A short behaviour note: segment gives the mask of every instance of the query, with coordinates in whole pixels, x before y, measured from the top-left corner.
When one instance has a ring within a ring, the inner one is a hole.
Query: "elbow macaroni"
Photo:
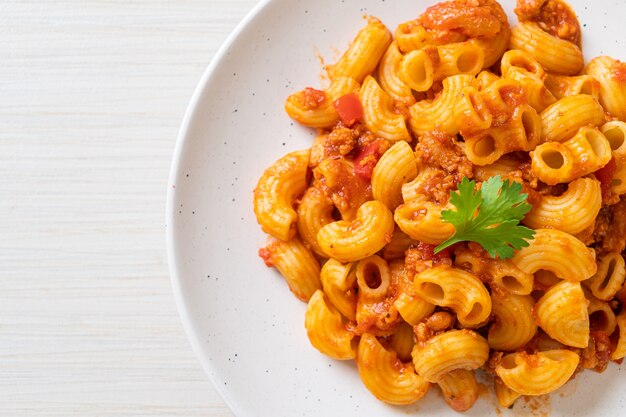
[[[348,262],[358,260],[374,254],[384,247],[390,241],[394,226],[393,216],[385,205],[377,201],[370,201],[363,204],[357,211],[356,218],[352,221],[341,220],[329,224],[321,228],[317,236],[318,243],[324,253],[329,257],[344,262]]]
[[[529,53],[545,68],[549,71],[560,74],[571,75],[578,74],[583,67],[584,63],[582,52],[579,47],[573,43],[561,39],[546,32],[535,22],[521,22],[511,29],[510,45],[515,49],[523,50]]]
[[[532,162],[532,172],[542,181],[550,185],[569,182],[598,170],[608,163],[612,157],[611,148],[607,139],[597,128],[587,127],[581,127],[576,135],[563,143],[555,142],[549,142],[538,146],[530,153]]]
[[[357,357],[357,364],[359,373],[364,384],[376,398],[390,404],[412,404],[424,396],[431,385],[421,376],[415,373],[412,363],[402,363],[395,352],[385,349],[373,335],[364,334],[359,343]]]
[[[520,353],[513,353],[505,356],[495,370],[498,376],[506,387],[519,394],[535,396],[549,393],[559,388],[572,377],[580,360],[579,356],[574,352],[567,350],[550,350],[531,355]]]
[[[588,345],[589,337],[589,316],[587,306],[587,302],[580,283],[566,281],[562,281],[549,289],[537,302],[535,309],[538,325],[552,338],[566,345],[573,347],[584,348]]]
[[[309,151],[297,151],[289,154],[275,162],[271,167],[267,169],[259,180],[254,192],[254,210],[257,220],[265,232],[281,240],[288,240],[295,235],[297,214],[293,208],[294,200],[307,188],[307,174],[309,155]]]
[[[416,372],[426,380],[435,383],[440,382],[445,375],[452,371],[459,369],[471,370],[476,369],[483,365],[488,358],[489,347],[485,338],[470,330],[452,330],[435,336],[424,342],[418,342],[413,349],[412,356]]]
[[[446,266],[440,266],[428,269],[416,275],[414,283],[417,294],[426,301],[435,305],[450,308],[456,312],[459,322],[465,327],[476,327],[486,320],[491,312],[491,299],[487,290],[480,280],[473,275],[460,269]]]

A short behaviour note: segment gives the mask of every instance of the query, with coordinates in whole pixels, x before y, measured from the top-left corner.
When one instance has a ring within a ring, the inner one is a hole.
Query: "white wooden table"
[[[186,339],[173,300],[167,269],[164,230],[165,195],[171,156],[182,115],[197,81],[220,43],[257,0],[164,0],[148,1],[110,0],[0,1],[0,416],[232,416],[202,371]]]

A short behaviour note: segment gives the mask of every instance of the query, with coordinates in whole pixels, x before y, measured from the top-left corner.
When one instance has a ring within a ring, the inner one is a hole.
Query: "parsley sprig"
[[[482,183],[481,188],[476,191],[476,182],[465,177],[458,186],[458,191],[451,193],[450,201],[457,209],[442,211],[442,218],[444,222],[450,223],[455,226],[455,233],[448,239],[435,248],[435,254],[456,243],[464,241],[471,241],[479,243],[492,258],[506,259],[513,256],[514,250],[518,250],[529,245],[528,240],[532,239],[535,231],[518,224],[532,207],[527,201],[527,194],[522,193],[522,186],[517,182],[507,180],[502,181],[500,176],[495,176]]]

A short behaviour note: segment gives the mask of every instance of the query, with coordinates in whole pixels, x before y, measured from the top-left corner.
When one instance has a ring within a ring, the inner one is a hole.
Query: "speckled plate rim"
[[[237,403],[229,400],[222,388],[211,375],[215,375],[214,364],[203,355],[200,346],[199,333],[195,327],[191,318],[191,313],[186,302],[178,264],[177,249],[174,236],[174,229],[168,221],[173,218],[175,210],[175,193],[172,184],[176,184],[182,173],[180,163],[185,144],[189,135],[191,122],[197,115],[202,94],[210,82],[214,73],[232,45],[248,25],[253,22],[263,9],[274,0],[260,0],[235,27],[222,44],[205,70],[192,95],[184,115],[176,141],[169,174],[166,202],[166,234],[167,258],[171,283],[178,312],[184,329],[193,351],[209,379],[220,396],[235,415],[244,415]]]

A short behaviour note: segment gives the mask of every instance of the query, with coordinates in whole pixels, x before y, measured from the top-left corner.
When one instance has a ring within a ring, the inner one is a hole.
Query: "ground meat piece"
[[[418,344],[423,344],[427,341],[434,336],[434,331],[427,327],[425,323],[421,322],[414,326],[413,329]]]
[[[494,378],[497,376],[495,370],[502,360],[503,355],[504,357],[504,352],[493,351],[483,369]]]
[[[576,239],[577,238],[587,246],[591,245],[595,242],[594,238],[594,234],[595,226],[593,223],[591,226],[575,235]]]
[[[611,213],[609,207],[604,207],[599,212],[595,222],[592,240],[592,242],[601,242],[607,234],[610,225],[611,217]]]
[[[615,252],[620,253],[626,249],[626,199],[601,211],[596,222],[597,233],[598,237],[602,236],[602,239],[598,239],[596,242],[602,241],[598,246],[605,252]]]
[[[466,156],[456,137],[437,131],[423,133],[416,146],[416,159],[420,167],[419,182],[412,183],[416,188],[414,192],[441,205],[447,204],[451,191],[456,190],[463,177],[473,178],[473,165]]]
[[[575,13],[567,4],[559,0],[518,0],[517,6],[514,10],[520,21],[532,21],[537,22],[542,29],[554,36],[571,42],[579,46],[581,43],[581,29]]]
[[[326,99],[326,94],[324,91],[315,89],[310,87],[307,87],[302,91],[295,96],[299,101],[303,108],[309,110],[318,108]]]
[[[437,131],[432,131],[424,134],[420,137],[416,147],[416,157],[418,162],[435,167],[439,167],[450,173],[455,173],[459,181],[464,177],[473,178],[473,165],[466,156],[455,136],[451,136],[445,133]]]
[[[341,213],[344,220],[352,220],[356,215],[358,208],[365,202],[372,199],[371,184],[354,173],[353,163],[343,158],[337,159],[325,159],[313,171],[315,180],[317,181],[321,189]]]
[[[413,276],[428,269],[438,265],[447,265],[451,266],[452,262],[449,251],[443,251],[438,254],[434,254],[433,250],[435,246],[423,243],[421,243],[416,247],[408,249],[405,253],[405,265],[409,276]]]
[[[442,169],[429,167],[420,174],[421,179],[419,183],[416,183],[415,194],[422,196],[431,201],[434,201],[440,205],[446,205],[449,199],[451,190],[456,190],[457,186],[461,179],[458,178],[458,175],[449,173]]]
[[[326,157],[334,157],[346,155],[352,151],[356,145],[356,140],[358,136],[358,131],[341,126],[338,126],[327,135],[324,141],[324,151]]]
[[[606,368],[610,359],[610,341],[608,336],[602,331],[592,331],[590,334],[589,346],[582,350],[581,356],[582,368],[587,369],[593,369],[597,372],[603,372]]]

